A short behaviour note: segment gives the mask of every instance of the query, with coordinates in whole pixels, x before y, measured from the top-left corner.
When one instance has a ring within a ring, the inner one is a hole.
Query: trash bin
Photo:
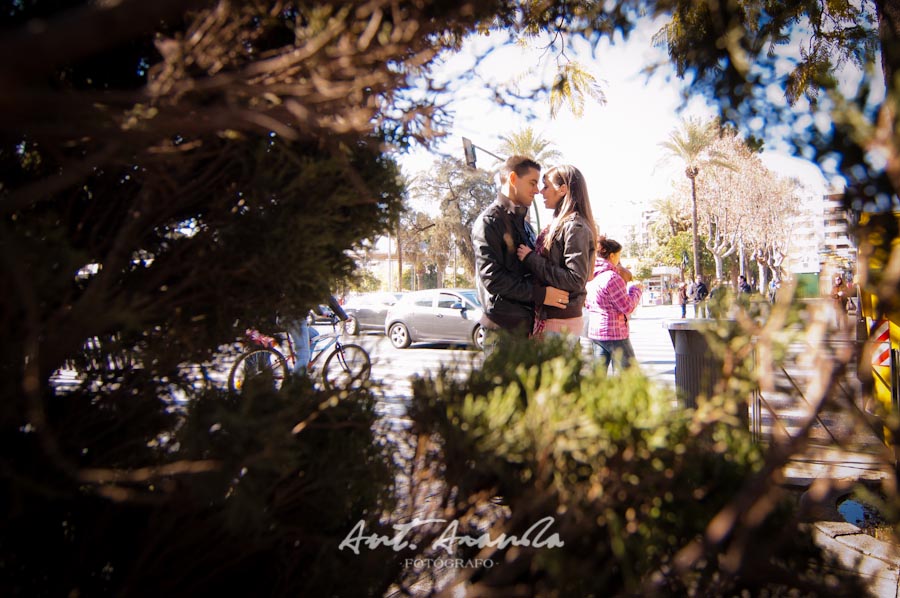
[[[675,354],[675,383],[679,400],[684,407],[692,408],[697,406],[697,399],[699,395],[711,396],[715,387],[721,376],[722,362],[710,349],[702,331],[715,322],[694,319],[696,320],[678,320],[664,322],[673,343]]]
[[[722,375],[723,360],[712,352],[703,332],[718,323],[714,320],[693,319],[695,320],[674,320],[663,323],[669,332],[675,351],[675,383],[679,401],[685,407],[692,408],[697,406],[697,399],[700,395],[711,396]],[[758,441],[761,437],[761,398],[758,388],[753,388],[748,399],[749,414],[747,408],[740,408],[738,414],[741,420],[748,424],[754,440]],[[750,357],[751,365],[756,362],[755,348]]]

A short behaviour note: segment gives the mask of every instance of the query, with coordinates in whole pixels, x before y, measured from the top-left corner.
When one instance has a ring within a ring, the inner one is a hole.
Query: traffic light
[[[465,160],[468,166],[472,168],[476,168],[476,156],[475,147],[471,141],[467,138],[463,137],[462,139],[464,148]]]

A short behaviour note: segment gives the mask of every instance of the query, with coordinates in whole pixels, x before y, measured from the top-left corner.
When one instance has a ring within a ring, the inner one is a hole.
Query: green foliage
[[[638,280],[649,280],[652,276],[653,266],[647,263],[643,263],[634,271],[634,277]]]
[[[435,220],[435,227],[427,231],[431,246],[430,257],[435,260],[437,266],[455,265],[464,269],[469,276],[474,276],[474,249],[471,238],[472,226],[479,213],[496,198],[496,190],[490,171],[485,169],[472,170],[457,159],[445,158],[434,163],[427,175],[419,177],[419,183],[410,191],[433,205],[439,207],[439,213]]]
[[[678,159],[689,169],[713,166],[725,166],[724,162],[719,161],[720,157],[710,151],[715,140],[720,134],[719,122],[714,120],[701,121],[700,119],[692,118],[683,121],[680,129],[670,132],[668,140],[658,144],[667,152],[664,159]]]
[[[414,278],[415,274],[412,268],[404,270],[401,280],[401,284],[400,288],[403,290],[416,290],[414,282]]]
[[[690,73],[690,91],[715,101],[722,118],[759,137],[770,131],[789,131],[794,153],[823,165],[836,159],[836,173],[848,181],[843,204],[867,222],[856,234],[862,255],[897,253],[896,234],[879,235],[877,229],[896,229],[897,198],[900,181],[895,168],[871,157],[872,144],[881,144],[887,154],[898,155],[898,91],[900,87],[900,52],[897,7],[893,2],[810,2],[791,0],[774,3],[746,2],[700,3],[681,0],[674,3],[652,3],[658,9],[671,10],[671,21],[654,39],[667,47],[671,61],[681,77]],[[879,306],[895,321],[900,315],[899,275],[881,267],[886,263],[875,259],[873,264],[861,263],[859,269],[867,291],[878,295]],[[841,69],[848,68],[861,76],[856,85],[848,85]],[[771,100],[780,90],[786,102]],[[799,107],[793,111],[784,109],[785,102]],[[833,123],[826,127],[815,126],[815,121]],[[799,60],[792,54],[801,47]]]
[[[181,164],[149,162],[96,174],[81,188],[44,202],[37,208],[16,215],[16,226],[5,236],[5,248],[22,258],[8,265],[17,291],[6,296],[3,314],[13,338],[25,339],[28,322],[21,317],[29,294],[42,298],[34,318],[55,323],[42,337],[39,363],[43,380],[64,364],[101,359],[96,351],[130,352],[150,376],[171,377],[178,364],[208,362],[220,345],[233,341],[247,326],[265,326],[277,313],[287,317],[304,312],[351,276],[355,264],[347,251],[361,239],[382,233],[400,202],[396,165],[364,143],[341,149],[331,156],[310,146],[260,139],[208,144],[216,149],[216,158],[186,154]],[[168,197],[150,202],[148,196],[163,165],[168,169],[167,178],[177,184]],[[1,349],[5,366],[24,363],[24,345],[13,341]],[[368,198],[343,180],[349,166],[376,191]],[[8,370],[8,383],[16,385],[22,373]],[[3,165],[15,174],[18,167],[8,162]],[[86,345],[92,337],[105,340]]]
[[[705,545],[697,540],[714,531],[748,481],[762,472],[763,455],[727,401],[703,403],[697,411],[675,409],[671,392],[651,385],[637,370],[610,377],[582,361],[579,347],[554,340],[537,344],[508,339],[468,381],[458,383],[451,374],[416,383],[412,414],[422,434],[435,436],[435,453],[448,485],[447,507],[462,515],[478,501],[499,495],[509,514],[493,519],[491,533],[519,536],[544,517],[554,517],[552,529],[566,545],[559,548],[521,548],[478,553],[500,564],[477,572],[478,587],[501,592],[523,583],[537,596],[683,595],[725,595],[819,588],[838,591],[837,580],[825,575],[823,559],[785,502],[754,523],[734,521],[735,528],[713,532],[721,539]],[[720,559],[735,551],[746,558],[746,568],[729,570]],[[686,569],[678,565],[688,547],[695,547],[703,555]]]
[[[353,272],[353,277],[349,285],[351,291],[362,293],[371,292],[381,290],[381,282],[375,274],[371,270],[365,269],[358,269]]]
[[[532,127],[528,126],[520,130],[501,137],[501,142],[497,150],[501,156],[520,155],[529,156],[546,168],[556,163],[564,157],[561,152],[553,146],[553,142],[542,137]],[[592,83],[588,84],[589,76],[581,71],[577,67],[573,67],[583,81],[574,87],[586,90],[597,88]],[[551,97],[557,97],[560,102],[567,94],[551,93]],[[573,76],[567,68],[567,75],[560,76]],[[568,94],[577,93],[570,90]]]
[[[337,547],[355,523],[365,519],[368,529],[379,530],[381,510],[391,510],[394,474],[389,457],[394,447],[373,432],[374,400],[368,390],[341,397],[315,392],[302,380],[279,393],[259,392],[250,396],[231,397],[211,391],[168,416],[182,421],[175,429],[158,414],[140,412],[151,404],[147,400],[108,401],[99,406],[90,394],[78,391],[62,399],[52,415],[52,423],[83,423],[86,404],[93,403],[94,421],[68,432],[66,440],[79,449],[82,478],[63,485],[57,477],[42,476],[43,489],[3,483],[17,507],[6,516],[2,529],[3,590],[6,595],[84,594],[89,595],[201,595],[224,594],[381,596],[397,574],[396,568],[371,554],[353,555]],[[34,458],[36,433],[7,435],[7,447]],[[135,437],[138,425],[173,430],[155,438]],[[103,479],[100,493],[89,492],[88,482]]]
[[[396,165],[364,143],[328,154],[312,146],[260,138],[221,142],[206,140],[212,153],[204,159],[186,151],[181,162],[164,163],[172,194],[147,199],[163,164],[151,161],[95,173],[83,186],[47,199],[40,206],[16,213],[3,239],[5,249],[20,259],[6,265],[17,279],[0,312],[12,340],[2,347],[4,405],[0,425],[6,439],[4,492],[10,497],[2,526],[5,587],[23,594],[67,593],[76,588],[88,594],[126,594],[158,587],[159,593],[257,592],[291,595],[365,595],[390,573],[379,563],[368,577],[341,576],[337,544],[358,519],[375,520],[392,482],[390,462],[370,430],[374,415],[371,396],[355,395],[329,408],[301,435],[290,432],[323,398],[307,386],[238,403],[224,396],[221,369],[231,365],[233,341],[250,325],[272,330],[275,315],[303,313],[350,275],[354,264],[347,251],[359,240],[382,232],[399,204]],[[73,388],[60,391],[49,374],[65,364],[78,375]],[[349,168],[376,191],[364,194],[345,181]],[[33,344],[27,342],[35,320],[55,323]],[[26,375],[42,381],[31,394],[20,392]],[[28,175],[9,160],[2,165],[12,177]],[[342,566],[368,567],[363,557]],[[48,569],[58,563],[72,563],[66,571]],[[24,362],[40,368],[41,373],[23,371]]]
[[[445,277],[445,286],[449,288],[474,288],[475,284],[473,278],[465,274],[452,274]]]
[[[591,98],[601,105],[606,105],[606,99],[601,87],[594,76],[581,63],[571,61],[564,64],[557,73],[550,92],[550,114],[553,119],[558,113],[561,106],[565,103],[573,115],[580,118],[583,114],[585,97]]]
[[[424,271],[421,273],[420,282],[421,288],[425,289],[432,288],[437,288],[438,278],[436,268],[434,264],[429,264],[424,267]]]
[[[700,258],[697,205],[698,201],[697,179],[700,172],[710,168],[734,168],[714,147],[714,143],[721,130],[719,121],[715,120],[702,121],[694,118],[683,121],[681,128],[671,132],[667,140],[659,144],[666,152],[662,161],[674,159],[681,161],[685,167],[685,175],[690,181],[691,189],[692,211],[691,215],[692,235],[693,270],[696,275],[704,272]]]
[[[683,266],[683,256],[692,254],[692,236],[690,231],[680,231],[675,236],[669,235],[664,229],[657,229],[657,237],[651,254],[655,263],[679,268]],[[699,249],[701,268],[702,272],[712,272],[715,268],[715,263],[712,255],[703,244]],[[684,274],[688,277],[693,278],[693,266],[690,260]]]
[[[240,403],[225,395],[223,379],[236,354],[235,341],[249,325],[269,331],[337,291],[354,273],[353,249],[387,231],[399,211],[402,188],[396,163],[381,150],[387,133],[375,125],[359,134],[318,135],[311,127],[288,127],[263,113],[275,95],[249,108],[233,95],[226,103],[212,91],[179,94],[188,104],[202,96],[197,110],[157,97],[154,106],[124,102],[148,102],[147,69],[196,49],[186,44],[174,55],[166,35],[189,22],[194,13],[172,16],[155,36],[155,23],[138,23],[125,46],[110,49],[105,35],[92,39],[89,51],[65,47],[80,62],[32,72],[33,81],[49,81],[39,92],[3,74],[11,107],[0,119],[0,273],[9,285],[0,299],[0,316],[6,341],[0,349],[0,435],[4,437],[0,558],[3,595],[253,594],[284,595],[383,595],[394,573],[361,557],[343,562],[336,545],[358,519],[376,522],[394,484],[391,461],[371,428],[375,417],[370,394],[352,394],[338,405],[327,405],[301,434],[290,430],[327,398],[305,384]],[[273,19],[256,20],[263,3],[242,3],[240,7],[221,5],[218,19],[199,32],[204,50],[228,47],[223,63],[197,61],[181,73],[227,68],[224,78],[235,81],[253,53],[296,42],[288,11]],[[78,23],[106,10],[135,11],[135,3],[34,2],[26,6],[64,30],[70,20],[55,18],[64,5],[84,5],[70,16]],[[17,102],[26,87],[52,101],[58,90],[66,101],[37,111]],[[267,89],[265,82],[240,79],[238,87]],[[373,572],[356,578],[342,575],[337,567]]]
[[[767,44],[788,42],[790,29],[807,18],[822,42],[836,31],[815,3],[525,3],[513,10],[495,3],[399,3],[396,10],[374,11],[367,1],[313,8],[304,4],[218,3],[213,11],[182,13],[178,3],[15,2],[4,15],[3,50],[4,111],[0,111],[0,273],[7,285],[0,306],[5,341],[0,352],[0,436],[4,445],[0,558],[4,595],[234,594],[382,596],[400,575],[398,562],[376,554],[348,557],[334,546],[356,520],[376,530],[381,509],[390,508],[393,455],[374,435],[371,396],[352,394],[336,404],[302,383],[237,401],[222,394],[221,369],[233,354],[233,340],[245,327],[300,313],[351,277],[350,249],[397,224],[402,182],[383,145],[428,140],[447,121],[433,102],[429,68],[442,48],[457,49],[463,34],[506,26],[527,36],[550,28],[554,47],[584,37],[592,44],[632,31],[639,17],[673,8],[685,43],[674,46],[680,72],[695,72],[693,88],[719,100],[725,119],[760,116],[763,125],[792,124],[803,152],[836,158],[851,184],[848,206],[889,212],[898,187],[871,152],[873,139],[893,139],[898,111],[876,128],[870,70],[853,98],[831,97],[835,113],[798,123],[768,96],[783,74]],[[759,468],[759,454],[734,423],[733,406],[710,404],[692,415],[667,411],[668,400],[635,374],[607,380],[576,366],[565,346],[509,345],[470,380],[419,381],[413,410],[419,426],[442,441],[435,466],[458,494],[447,503],[459,513],[501,491],[515,518],[497,523],[516,533],[544,514],[558,515],[565,551],[509,551],[503,568],[482,576],[497,587],[530,586],[543,595],[760,593],[778,583],[812,592],[820,576],[805,534],[778,511],[732,528],[709,525],[744,477]],[[874,44],[870,12],[858,20],[844,2],[825,4],[840,25],[857,22],[829,41],[869,65]],[[898,222],[890,215],[873,217],[868,254],[888,264]],[[889,87],[896,90],[896,31],[887,31],[882,53]],[[672,556],[706,531],[707,543],[687,571]],[[881,306],[897,312],[896,281],[885,267]],[[835,84],[818,69],[807,69],[797,83]],[[66,364],[79,376],[65,388],[53,374]],[[812,44],[805,62],[828,56]],[[746,349],[726,333],[720,344]],[[472,192],[470,214],[485,197]],[[21,26],[37,16],[43,27]],[[427,91],[409,79],[421,74]]]

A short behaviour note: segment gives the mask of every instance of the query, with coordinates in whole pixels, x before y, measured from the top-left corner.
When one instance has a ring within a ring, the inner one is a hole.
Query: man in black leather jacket
[[[525,218],[538,190],[541,166],[526,156],[512,156],[505,163],[501,171],[501,187],[497,199],[480,214],[473,226],[472,236],[475,251],[476,287],[484,312],[481,323],[487,331],[504,330],[526,337],[532,331],[535,303],[563,307],[568,304],[568,293],[554,287],[545,287],[535,280],[517,257],[516,249],[520,243],[533,249],[536,235]]]

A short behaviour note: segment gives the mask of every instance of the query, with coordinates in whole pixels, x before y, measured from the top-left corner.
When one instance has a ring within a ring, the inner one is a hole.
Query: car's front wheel
[[[475,346],[480,350],[484,350],[485,334],[485,329],[481,325],[477,325],[473,333],[473,341]]]
[[[344,323],[344,330],[346,334],[353,335],[359,335],[359,323],[356,317],[352,315],[348,314],[348,318]]]
[[[409,346],[411,341],[408,330],[404,324],[400,323],[394,323],[389,329],[389,338],[394,347],[399,348],[405,348]]]

